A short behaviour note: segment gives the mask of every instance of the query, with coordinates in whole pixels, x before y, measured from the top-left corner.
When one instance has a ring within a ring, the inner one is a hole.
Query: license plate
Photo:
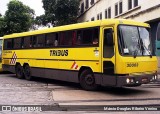
[[[146,78],[142,79],[142,82],[148,82],[148,80],[149,79]]]

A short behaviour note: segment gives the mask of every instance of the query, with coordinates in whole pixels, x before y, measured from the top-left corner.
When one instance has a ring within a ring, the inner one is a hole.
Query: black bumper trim
[[[153,76],[157,75],[156,73],[154,74],[148,74],[141,76],[143,75],[139,76],[115,76],[103,75],[102,77],[102,81],[101,85],[104,86],[111,86],[116,87],[131,86],[135,86],[143,84],[146,84],[157,80],[152,80]],[[132,83],[128,83],[126,82],[127,78],[129,79],[133,79],[135,81]]]

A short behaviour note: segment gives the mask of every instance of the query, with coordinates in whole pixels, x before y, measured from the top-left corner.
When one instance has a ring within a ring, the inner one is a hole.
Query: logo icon
[[[76,62],[74,62],[71,68],[72,69],[76,69],[76,71],[79,67]]]
[[[2,111],[11,111],[11,106],[2,106]]]
[[[14,52],[10,62],[10,64],[16,64],[17,56],[15,52]]]

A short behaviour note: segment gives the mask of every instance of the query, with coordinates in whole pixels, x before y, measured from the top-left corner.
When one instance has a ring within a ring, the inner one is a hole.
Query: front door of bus
[[[101,77],[103,77],[102,82],[103,80],[103,84],[108,85],[113,85],[113,83],[111,82],[115,81],[115,78],[113,77],[114,75],[113,76],[115,69],[115,52],[114,41],[113,28],[111,27],[106,27],[108,28],[104,28],[103,31],[103,45],[102,49],[103,51],[102,56],[103,54],[102,65],[102,70],[104,75]]]

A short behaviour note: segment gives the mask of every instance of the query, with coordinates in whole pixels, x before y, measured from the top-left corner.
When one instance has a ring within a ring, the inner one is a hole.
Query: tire
[[[83,71],[82,72],[80,76],[80,84],[82,88],[88,91],[92,91],[97,89],[98,87],[98,86],[95,82],[95,78],[93,72],[89,69],[87,69]]]
[[[30,81],[31,80],[32,80],[31,72],[30,67],[29,65],[25,65],[24,68],[24,75],[25,79]]]
[[[18,65],[17,64],[15,68],[16,76],[17,78],[21,79],[25,78],[24,77],[23,67],[19,64]]]

